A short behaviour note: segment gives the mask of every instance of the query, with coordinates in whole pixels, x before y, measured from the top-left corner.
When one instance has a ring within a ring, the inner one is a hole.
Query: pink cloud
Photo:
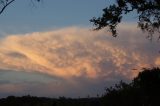
[[[65,78],[69,79],[73,77],[77,77],[98,78],[103,76],[112,77],[112,73],[113,74],[121,75],[128,78],[132,78],[137,74],[139,70],[136,71],[131,69],[139,69],[145,67],[155,66],[159,65],[158,60],[157,61],[158,56],[156,53],[155,49],[151,48],[153,44],[153,46],[157,46],[159,44],[153,43],[144,38],[144,34],[140,31],[133,25],[125,24],[120,26],[119,32],[119,36],[116,38],[111,37],[109,33],[104,30],[98,31],[92,31],[87,28],[73,27],[66,28],[45,32],[40,32],[30,33],[22,35],[10,35],[6,37],[1,39],[0,48],[0,60],[1,58],[0,67],[2,69],[9,69],[17,71],[26,71],[30,72],[34,71],[43,73],[58,77]],[[155,54],[153,56],[152,50]]]

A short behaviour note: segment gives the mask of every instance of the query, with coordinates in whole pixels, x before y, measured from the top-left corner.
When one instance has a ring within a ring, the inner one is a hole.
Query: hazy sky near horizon
[[[103,8],[113,2],[115,0],[49,0],[38,3],[33,3],[29,0],[17,0],[0,15],[0,86],[0,97],[5,97],[9,95],[18,95],[18,96],[30,94],[30,95],[56,97],[60,96],[75,97],[87,97],[87,95],[95,96],[104,92],[104,88],[114,84],[120,80],[129,81],[136,76],[140,69],[147,67],[160,66],[159,43],[154,38],[152,42],[146,39],[146,34],[142,32],[136,27],[135,16],[131,18],[127,17],[125,22],[118,27],[119,36],[116,38],[112,37],[110,33],[106,29],[99,31],[92,31],[92,24],[88,21],[94,16],[100,16]]]

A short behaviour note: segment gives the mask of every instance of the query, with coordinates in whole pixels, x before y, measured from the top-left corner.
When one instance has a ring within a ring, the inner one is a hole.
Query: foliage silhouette
[[[160,0],[116,0],[116,3],[107,7],[103,9],[103,14],[102,16],[97,18],[95,17],[94,17],[90,20],[96,28],[95,29],[95,30],[99,30],[105,27],[108,27],[110,32],[112,32],[112,34],[115,38],[117,36],[117,32],[116,28],[117,26],[121,21],[123,17],[129,13],[134,12],[136,12],[138,17],[138,27],[141,28],[142,31],[145,31],[149,33],[149,34],[148,38],[152,38],[152,36],[155,32],[159,32],[160,24]]]
[[[160,69],[158,68],[155,68],[151,69],[144,69],[144,71],[139,73],[139,74],[137,77],[133,79],[131,83],[127,84],[121,81],[118,85],[117,83],[114,87],[111,87],[106,89],[106,93],[102,98],[103,104],[106,106],[120,106],[118,105],[127,106],[153,106],[160,105],[159,99],[160,97]]]

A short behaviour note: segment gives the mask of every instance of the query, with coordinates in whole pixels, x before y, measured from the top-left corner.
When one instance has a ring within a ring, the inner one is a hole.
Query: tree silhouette
[[[6,8],[8,6],[15,1],[17,0],[0,0],[0,13],[1,15]],[[34,1],[40,2],[42,0],[36,0]],[[33,0],[31,0],[31,1],[32,1]]]
[[[95,30],[99,30],[105,27],[108,27],[110,32],[112,32],[112,34],[115,38],[117,36],[117,32],[116,28],[117,26],[121,21],[124,16],[131,12],[136,12],[138,17],[138,27],[143,31],[145,31],[149,33],[149,36],[148,36],[150,39],[155,32],[159,32],[160,24],[160,0],[116,0],[116,3],[107,7],[103,9],[103,14],[102,16],[97,18],[95,17],[94,17],[89,21],[92,22],[95,27]]]
[[[102,99],[104,106],[120,106],[118,105],[127,106],[153,106],[160,105],[159,101],[160,95],[160,69],[158,68],[153,68],[151,69],[145,69],[141,72],[139,74],[137,77],[133,79],[131,83],[127,84],[121,81],[118,85],[117,83],[114,87],[111,87],[106,89],[106,93],[102,98]]]
[[[133,83],[133,86],[137,89],[141,89],[142,92],[143,90],[144,94],[147,94],[147,96],[152,97],[156,96],[160,96],[160,69],[158,68],[154,68],[152,69],[145,69],[145,71],[139,73],[138,77],[135,78],[132,83]]]

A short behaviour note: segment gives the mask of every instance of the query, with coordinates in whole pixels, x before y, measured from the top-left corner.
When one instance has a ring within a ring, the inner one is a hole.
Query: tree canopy
[[[138,76],[133,79],[131,83],[128,84],[121,81],[118,85],[117,83],[114,87],[112,87],[106,89],[106,93],[102,98],[102,99],[104,106],[120,106],[118,105],[125,106],[154,106],[159,105],[160,91],[160,69],[158,68],[154,68],[150,69],[145,69],[141,72],[138,75]]]
[[[109,30],[115,38],[117,35],[117,31],[116,29],[118,24],[122,21],[123,17],[129,13],[133,12],[137,12],[136,13],[138,17],[138,26],[141,30],[149,33],[149,35],[150,39],[155,32],[160,32],[159,30],[160,26],[160,0],[116,0],[116,3],[107,7],[103,9],[103,13],[101,17],[95,18],[97,17],[94,17],[89,21],[92,22],[95,27],[95,30],[99,30],[103,28],[108,27]]]

